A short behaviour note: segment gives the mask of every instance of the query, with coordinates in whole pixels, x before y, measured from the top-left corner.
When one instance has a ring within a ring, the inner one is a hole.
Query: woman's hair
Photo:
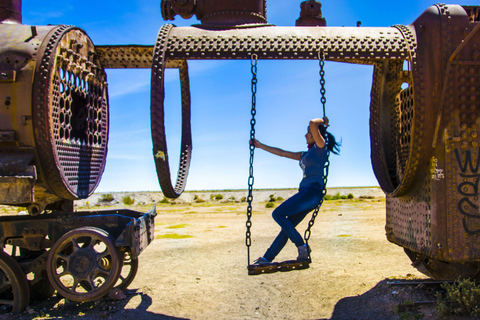
[[[327,145],[328,150],[333,153],[339,155],[340,150],[341,142],[337,142],[333,134],[332,134],[326,130],[327,127],[322,124],[321,123],[318,127],[320,132],[322,136],[325,140]]]

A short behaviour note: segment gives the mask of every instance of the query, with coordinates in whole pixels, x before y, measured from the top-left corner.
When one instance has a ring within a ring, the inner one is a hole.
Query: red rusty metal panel
[[[386,232],[389,240],[421,255],[440,261],[454,263],[449,265],[451,269],[457,269],[458,263],[480,261],[480,224],[478,182],[478,161],[480,157],[477,137],[480,94],[478,90],[480,86],[480,55],[478,49],[480,38],[474,12],[479,10],[466,10],[460,6],[437,5],[428,9],[414,24],[418,46],[412,67],[413,73],[413,111],[410,138],[413,142],[409,157],[416,156],[417,169],[410,186],[401,193],[396,192],[399,186],[397,181],[390,179],[390,187],[383,188],[387,193],[387,215]],[[399,126],[397,163],[402,164],[401,143],[405,136]],[[400,107],[398,119],[403,123],[411,111]],[[436,277],[436,270],[444,270],[439,264],[425,264]],[[415,141],[425,146],[414,149]],[[389,169],[394,168],[393,162],[385,167]],[[415,131],[421,122],[423,127]],[[372,144],[372,154],[376,147]],[[469,270],[470,264],[463,267]]]

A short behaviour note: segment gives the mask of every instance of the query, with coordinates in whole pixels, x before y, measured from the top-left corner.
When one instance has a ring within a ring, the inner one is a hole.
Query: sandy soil
[[[182,204],[157,204],[156,239],[141,255],[138,274],[126,293],[126,299],[117,301],[106,298],[96,302],[77,304],[56,298],[32,304],[27,313],[22,314],[21,319],[44,318],[119,319],[353,319],[440,319],[431,304],[416,308],[401,308],[409,301],[433,301],[437,287],[422,286],[397,286],[388,283],[397,278],[427,278],[412,267],[409,260],[400,247],[388,242],[385,237],[385,200],[381,195],[371,199],[358,199],[359,193],[354,200],[326,201],[316,221],[310,241],[313,261],[309,269],[254,276],[247,276],[247,250],[245,244],[245,204],[213,202]],[[265,208],[265,203],[257,200],[254,206],[251,255],[252,260],[262,255],[280,229],[269,216],[272,210]],[[297,254],[294,246],[289,242],[277,260],[281,261],[295,258]],[[262,199],[258,194],[256,199],[266,200],[273,191],[267,191]],[[299,227],[303,231],[307,224],[305,220]],[[224,193],[225,200],[232,195]],[[207,193],[201,197],[208,198]]]

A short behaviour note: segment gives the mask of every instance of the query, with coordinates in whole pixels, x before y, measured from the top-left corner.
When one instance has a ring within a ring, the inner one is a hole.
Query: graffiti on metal
[[[480,219],[480,214],[478,202],[478,196],[480,196],[479,190],[480,172],[478,174],[480,154],[480,149],[478,149],[477,159],[474,161],[470,150],[465,151],[465,156],[462,160],[459,150],[455,148],[455,154],[458,165],[461,171],[460,176],[463,180],[463,182],[459,183],[457,189],[458,193],[462,196],[458,203],[458,210],[463,216],[463,226],[465,231],[470,235],[476,235],[480,234],[480,228],[472,228],[472,223],[468,220],[473,219]],[[467,173],[467,169],[471,169],[469,173]]]

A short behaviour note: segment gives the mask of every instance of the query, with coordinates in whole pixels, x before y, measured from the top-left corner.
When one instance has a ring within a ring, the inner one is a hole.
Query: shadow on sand
[[[400,286],[395,279],[384,279],[368,291],[361,295],[341,299],[336,304],[330,320],[380,320],[415,319],[434,320],[445,318],[436,314],[435,307],[435,293],[441,289],[439,284],[431,284],[429,280],[402,280],[407,283]],[[134,290],[126,290],[126,298],[119,300],[114,300],[107,298],[103,298],[96,301],[83,303],[69,302],[59,297],[53,297],[45,301],[32,303],[28,310],[19,317],[11,318],[4,318],[0,315],[0,319],[19,319],[23,320],[36,318],[49,319],[68,319],[73,318],[85,320],[95,319],[150,320],[187,320],[189,319],[154,313],[147,310],[152,304],[152,298],[147,294]],[[475,318],[469,317],[450,317],[449,320],[469,320]],[[228,315],[219,314],[217,319],[228,319]]]
[[[330,320],[347,320],[351,319],[360,320],[380,320],[415,319],[434,320],[445,319],[445,317],[437,314],[436,309],[436,300],[435,293],[442,290],[440,284],[432,284],[431,279],[419,280],[402,280],[400,285],[395,279],[386,279],[381,281],[373,288],[361,295],[353,297],[347,297],[340,300],[336,304]],[[448,320],[466,320],[475,319],[474,317],[458,316],[450,316]]]
[[[126,299],[118,300],[114,300],[107,298],[103,298],[96,301],[80,303],[67,301],[60,297],[53,297],[45,301],[37,302],[32,303],[26,312],[22,313],[20,318],[15,317],[11,319],[36,319],[39,317],[47,319],[59,319],[61,318],[68,319],[72,318],[85,320],[96,319],[118,319],[127,320],[131,319],[140,320],[187,320],[189,319],[154,313],[147,310],[152,303],[152,298],[147,294],[142,293],[135,290],[126,290]],[[0,315],[0,320],[3,319]]]

